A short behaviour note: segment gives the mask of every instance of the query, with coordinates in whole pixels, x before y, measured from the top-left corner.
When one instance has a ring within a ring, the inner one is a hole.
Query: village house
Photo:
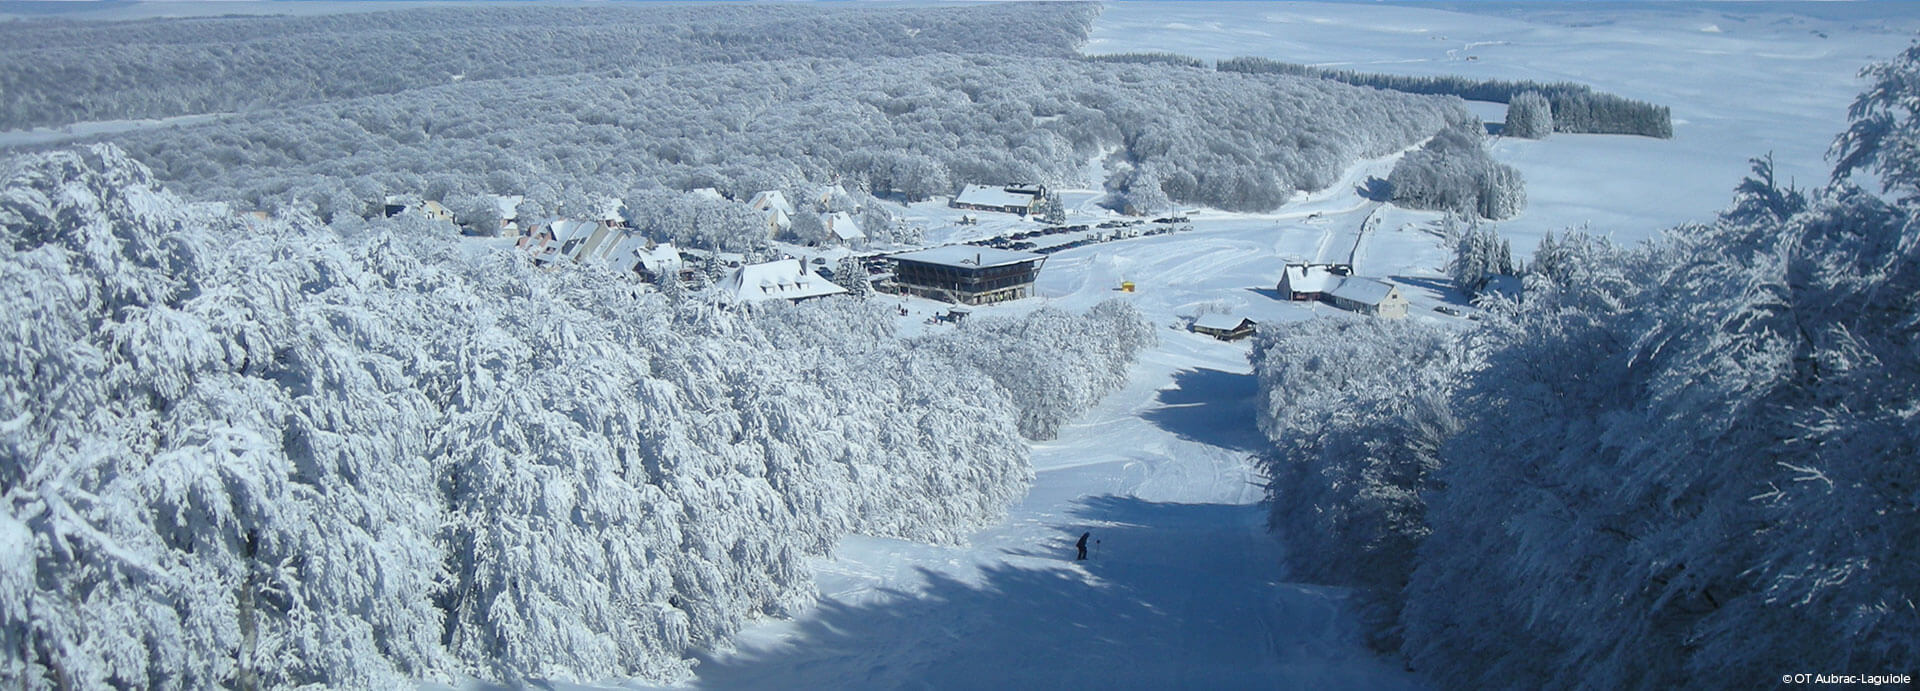
[[[423,200],[403,195],[394,195],[386,198],[382,208],[382,214],[386,217],[393,217],[410,212],[419,214],[431,220],[454,223],[454,214],[437,201]]]
[[[1404,318],[1407,314],[1408,304],[1395,285],[1374,279],[1351,276],[1351,266],[1340,264],[1296,264],[1285,265],[1277,290],[1284,298],[1295,301],[1326,301],[1338,308],[1388,319]]]
[[[678,280],[686,270],[684,261],[679,251],[671,244],[647,244],[633,251],[636,263],[629,269],[645,280],[658,283],[664,280]]]
[[[720,288],[742,303],[776,299],[795,301],[846,293],[845,288],[808,270],[798,259],[785,259],[767,263],[742,265],[736,269],[720,284]]]
[[[1251,336],[1254,332],[1255,323],[1252,319],[1219,314],[1206,314],[1197,318],[1190,327],[1193,332],[1211,336],[1217,339],[1230,342]]]
[[[899,291],[928,298],[969,305],[980,305],[1028,297],[1046,256],[1041,254],[965,245],[950,245],[890,256],[895,265],[892,283]]]
[[[1028,214],[1036,203],[1045,193],[1045,187],[1037,185],[988,186],[968,184],[950,201],[950,207],[964,209],[1011,213],[1024,216]]]
[[[1330,304],[1342,309],[1387,319],[1397,319],[1407,317],[1408,303],[1393,284],[1367,278],[1345,277],[1328,294]]]
[[[835,212],[830,214],[822,214],[821,221],[823,226],[832,240],[843,246],[850,247],[858,247],[865,243],[866,235],[860,228],[852,216],[845,212]]]

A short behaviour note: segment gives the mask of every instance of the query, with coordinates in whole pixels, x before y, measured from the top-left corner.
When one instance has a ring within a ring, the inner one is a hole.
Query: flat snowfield
[[[1359,237],[1357,227],[1373,208],[1353,188],[1368,176],[1385,177],[1391,158],[1360,164],[1337,186],[1269,214],[1195,213],[1191,232],[1081,247],[1050,256],[1034,299],[975,311],[992,315],[1052,304],[1076,310],[1115,294],[1121,280],[1140,286],[1132,297],[1161,331],[1161,346],[1145,354],[1128,384],[1051,442],[1034,444],[1035,484],[1007,519],[958,549],[853,537],[817,565],[821,602],[795,619],[749,626],[733,649],[706,656],[692,687],[715,688],[1419,688],[1420,676],[1367,649],[1345,593],[1341,589],[1287,581],[1281,541],[1266,531],[1262,483],[1245,459],[1264,443],[1254,424],[1255,388],[1243,343],[1226,344],[1170,327],[1204,307],[1267,321],[1337,314],[1336,310],[1281,301],[1272,291],[1282,261],[1356,252],[1361,273],[1395,279],[1413,302],[1415,319],[1446,319],[1431,308],[1458,299],[1440,278],[1448,253],[1430,231],[1435,215],[1385,207],[1376,231]],[[1381,72],[1576,82],[1673,108],[1675,139],[1559,134],[1544,141],[1499,140],[1494,155],[1524,171],[1531,203],[1520,217],[1497,225],[1524,256],[1543,233],[1581,226],[1632,243],[1681,223],[1710,221],[1756,156],[1773,152],[1782,178],[1817,185],[1827,144],[1842,127],[1860,67],[1903,50],[1920,24],[1920,10],[1889,2],[1844,9],[1789,4],[1423,5],[1122,2],[1107,5],[1086,52],[1170,51],[1211,59],[1244,55]],[[1073,540],[1091,531],[1092,558],[1075,562]],[[1476,107],[1498,122],[1503,107]],[[934,308],[914,303],[916,321]]]

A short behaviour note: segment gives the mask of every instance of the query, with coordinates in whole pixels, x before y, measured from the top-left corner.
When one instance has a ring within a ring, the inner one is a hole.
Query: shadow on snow
[[[1175,387],[1161,390],[1156,400],[1159,406],[1148,410],[1141,417],[1156,426],[1185,440],[1208,444],[1245,453],[1257,452],[1262,441],[1256,426],[1254,411],[1258,395],[1257,381],[1251,374],[1235,373],[1206,368],[1178,371],[1174,376]]]
[[[1299,666],[1324,674],[1313,661],[1338,636],[1341,591],[1280,584],[1279,546],[1261,532],[1264,513],[1258,505],[1155,503],[1131,497],[1086,496],[1069,513],[1077,521],[1019,556],[1060,561],[1055,565],[989,564],[970,577],[919,568],[923,584],[905,591],[886,589],[874,602],[852,605],[824,599],[782,643],[700,661],[699,688],[1266,688]],[[1093,531],[1092,560],[1074,563],[1074,542],[1082,531]]]

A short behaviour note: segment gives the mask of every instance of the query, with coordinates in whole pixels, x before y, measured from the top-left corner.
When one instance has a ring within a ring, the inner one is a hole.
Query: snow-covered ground
[[[1282,261],[1354,257],[1360,273],[1397,281],[1414,305],[1413,319],[1449,320],[1431,308],[1458,300],[1440,276],[1448,254],[1435,233],[1436,214],[1375,206],[1358,194],[1357,184],[1391,169],[1392,157],[1356,165],[1340,184],[1265,215],[1194,210],[1192,232],[1100,243],[1049,257],[1034,299],[975,310],[976,314],[1010,313],[1051,304],[1074,310],[1123,294],[1162,327],[1162,344],[1144,356],[1128,384],[1053,441],[1033,445],[1037,478],[1027,499],[962,548],[853,537],[817,564],[821,603],[790,621],[766,621],[744,631],[735,650],[711,653],[692,685],[701,688],[1416,688],[1422,681],[1366,649],[1342,590],[1287,581],[1280,544],[1264,529],[1260,482],[1244,459],[1259,445],[1245,344],[1223,344],[1177,328],[1181,319],[1209,309],[1271,321],[1341,313],[1328,307],[1284,302],[1272,290]],[[1858,67],[1906,47],[1920,12],[1881,5],[1875,18],[1782,5],[1722,8],[1709,4],[1534,6],[1489,3],[1449,5],[1111,3],[1096,26],[1088,52],[1173,51],[1212,59],[1245,55],[1390,72],[1573,81],[1673,107],[1677,137],[1667,141],[1625,136],[1557,135],[1545,141],[1499,140],[1495,155],[1525,172],[1531,202],[1524,215],[1498,226],[1524,254],[1544,232],[1584,225],[1632,242],[1679,223],[1708,219],[1725,203],[1751,157],[1774,151],[1782,177],[1816,184],[1828,140],[1843,126]],[[954,242],[1038,227],[1009,217],[982,213],[980,226],[953,225],[950,210],[928,203],[908,210],[936,242]],[[1093,190],[1066,191],[1073,224],[1104,221]],[[1072,541],[1085,530],[1098,541],[1091,561],[1074,562]],[[912,324],[941,308],[908,298]],[[1369,213],[1380,214],[1373,232],[1357,233]],[[1137,293],[1118,293],[1122,280],[1137,283]]]
[[[1520,254],[1530,254],[1540,234],[1582,226],[1630,243],[1681,223],[1710,220],[1747,170],[1747,159],[1773,152],[1780,178],[1812,187],[1824,182],[1823,153],[1846,122],[1846,108],[1863,85],[1854,77],[1861,67],[1903,51],[1920,29],[1920,2],[1746,3],[1698,2],[1618,3],[1487,2],[1388,4],[1207,2],[1110,2],[1095,26],[1085,52],[1169,51],[1209,59],[1250,56],[1372,72],[1580,82],[1603,91],[1672,107],[1676,137],[1667,141],[1628,136],[1556,135],[1544,141],[1502,139],[1494,148],[1496,158],[1520,169],[1528,182],[1529,205],[1521,216],[1498,225]]]

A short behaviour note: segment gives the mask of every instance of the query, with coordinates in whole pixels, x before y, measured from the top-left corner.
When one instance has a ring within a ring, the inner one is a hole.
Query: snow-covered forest
[[[1484,146],[1482,128],[1469,124],[1447,129],[1437,134],[1418,150],[1407,154],[1395,166],[1387,179],[1394,202],[1408,208],[1440,210],[1467,216],[1497,220],[1516,216],[1525,205],[1526,198],[1523,178],[1516,169],[1493,160]]]
[[[0,130],[92,120],[163,117],[197,113],[251,111],[407,91],[457,82],[658,69],[675,65],[803,58],[870,58],[938,54],[1071,57],[1097,11],[1093,4],[1062,4],[1039,8],[1014,4],[1000,7],[940,8],[863,8],[803,6],[685,6],[659,5],[435,7],[300,17],[217,17],[106,23],[56,20],[0,24]],[[470,105],[483,108],[491,100],[482,95]]]
[[[409,679],[684,677],[690,646],[715,644],[751,615],[782,613],[810,598],[805,556],[821,554],[848,532],[950,543],[1003,512],[1032,476],[1020,431],[1043,435],[1065,414],[1109,391],[1145,338],[1137,312],[1117,303],[1077,316],[1054,311],[977,323],[939,340],[897,339],[874,303],[847,299],[737,311],[694,296],[669,298],[601,270],[539,272],[512,252],[463,249],[450,229],[403,216],[343,237],[305,217],[245,223],[216,204],[190,204],[159,188],[146,169],[109,145],[9,160],[0,223],[9,252],[0,263],[10,333],[0,341],[0,493],[2,675],[22,686],[391,686]]]
[[[1487,301],[1489,325],[1466,331],[1408,325],[1311,323],[1262,332],[1251,356],[1261,384],[1274,524],[1293,545],[1295,568],[1363,591],[1378,646],[1403,652],[1412,668],[1446,687],[1670,688],[1700,683],[1753,688],[1775,684],[1782,670],[1904,671],[1920,667],[1920,574],[1909,552],[1920,542],[1918,351],[1914,349],[1920,294],[1920,112],[1920,46],[1866,72],[1871,84],[1851,109],[1852,125],[1835,143],[1832,181],[1811,191],[1782,186],[1763,157],[1717,221],[1674,229],[1651,243],[1623,248],[1585,233],[1549,238],[1533,253],[1521,302]],[[1878,191],[1855,187],[1855,179],[1878,180]]]
[[[1087,162],[1114,150],[1156,172],[1153,176],[1172,199],[1233,209],[1270,210],[1297,190],[1325,188],[1355,159],[1389,153],[1418,143],[1448,124],[1473,121],[1458,100],[1414,96],[1295,77],[1228,74],[1149,64],[1104,64],[1065,59],[943,55],[877,60],[797,59],[458,84],[219,120],[206,125],[152,130],[113,138],[165,180],[210,199],[233,200],[269,209],[298,202],[315,204],[323,217],[359,212],[367,199],[409,192],[437,199],[486,192],[523,195],[546,208],[596,195],[625,198],[649,189],[718,188],[737,197],[841,177],[872,192],[915,200],[953,193],[961,183],[1031,180],[1051,184],[1076,182]]]
[[[1095,11],[1092,5],[1011,4],[986,8],[827,9],[812,7],[443,8],[277,20],[232,18],[51,25],[38,32],[0,25],[22,39],[0,53],[0,89],[7,89],[12,125],[232,111],[207,123],[121,134],[112,139],[188,195],[264,208],[310,207],[323,219],[362,214],[367,201],[402,193],[450,203],[482,193],[523,195],[534,208],[553,210],[594,197],[628,198],[650,190],[717,188],[736,197],[844,177],[852,188],[914,200],[953,193],[962,183],[1080,183],[1087,161],[1112,154],[1141,167],[1134,184],[1156,185],[1173,201],[1247,210],[1270,210],[1298,190],[1322,190],[1354,159],[1383,155],[1418,143],[1446,125],[1474,121],[1457,100],[1358,88],[1323,79],[1192,70],[1164,64],[1091,62],[1072,57]],[[247,64],[249,89],[233,89],[225,73]]]

